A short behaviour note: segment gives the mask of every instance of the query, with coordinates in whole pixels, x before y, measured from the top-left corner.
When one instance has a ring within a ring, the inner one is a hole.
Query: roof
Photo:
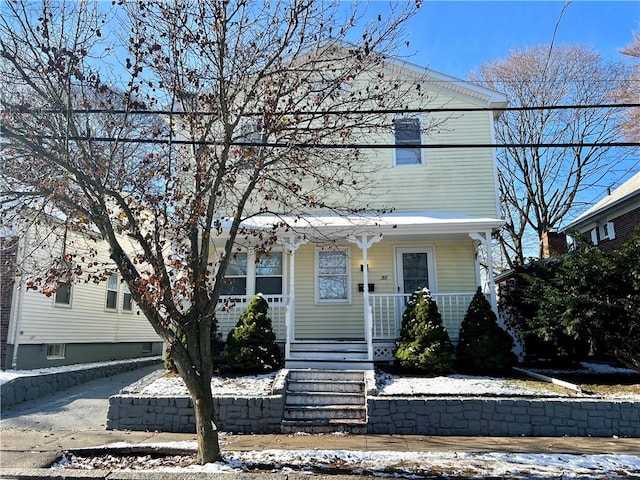
[[[567,225],[564,230],[575,228],[579,225],[584,223],[601,213],[630,200],[637,196],[640,196],[640,172],[638,172],[623,184],[608,195],[599,201],[579,216]]]
[[[275,229],[282,232],[292,230],[300,233],[317,232],[329,235],[341,235],[339,236],[370,234],[398,235],[417,234],[439,234],[462,233],[491,231],[499,227],[505,222],[501,219],[472,217],[468,216],[448,214],[437,212],[403,212],[403,213],[347,215],[324,215],[284,216],[264,215],[253,217],[242,222],[242,227],[249,229]]]

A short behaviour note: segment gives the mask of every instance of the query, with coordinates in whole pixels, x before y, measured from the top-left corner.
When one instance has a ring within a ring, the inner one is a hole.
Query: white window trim
[[[55,308],[59,308],[68,309],[72,308],[73,301],[73,297],[74,287],[73,282],[70,278],[67,283],[69,283],[69,303],[60,303],[56,302],[56,295],[54,292],[53,299],[53,307]]]
[[[66,350],[66,344],[62,343],[54,343],[50,344],[46,344],[47,352],[46,359],[49,360],[63,359],[65,358]],[[59,345],[61,350],[59,354],[49,355],[49,347],[55,345]]]
[[[615,239],[615,230],[613,222],[607,222],[598,226],[598,231],[600,240],[611,240]]]
[[[125,314],[133,314],[135,303],[132,296],[129,288],[127,284],[123,282],[122,295],[122,300],[120,303],[121,312]],[[124,303],[126,294],[130,295],[131,309],[129,310],[124,308]]]
[[[330,250],[317,247],[315,253],[314,279],[315,283],[315,303],[318,305],[350,305],[352,302],[352,284],[351,251],[350,247],[340,247]],[[326,252],[328,251],[340,251],[345,253],[347,258],[347,266],[346,270],[347,282],[347,299],[320,299],[319,275],[319,260],[320,252]]]
[[[428,260],[429,290],[431,294],[437,294],[438,292],[437,270],[435,246],[431,243],[426,245],[408,245],[400,247],[394,247],[394,267],[395,279],[397,286],[400,286],[400,280],[403,279],[401,258],[403,253],[426,253]],[[413,292],[403,292],[409,294]]]
[[[106,282],[106,287],[104,303],[104,307],[105,311],[110,312],[118,312],[119,310],[120,289],[119,286],[119,276],[117,273],[113,273],[107,278]],[[115,308],[108,307],[108,297],[110,291],[116,291]],[[116,277],[116,290],[109,290],[109,280],[114,274]]]
[[[245,250],[237,253],[247,253],[246,288],[245,296],[247,301],[255,296],[257,292],[255,291],[257,275],[256,274],[256,251],[251,249]],[[283,297],[287,295],[287,289],[288,285],[287,280],[288,267],[287,261],[288,255],[286,255],[285,251],[280,249],[273,249],[272,253],[282,253],[282,294],[266,294],[264,295],[267,299],[273,295],[277,296],[279,295]],[[221,299],[230,298],[242,298],[242,295],[220,295]],[[234,276],[231,278],[242,278],[239,276]],[[228,278],[226,274],[224,278]],[[282,298],[281,301],[285,301]]]
[[[425,158],[423,148],[420,148],[420,162],[413,164],[398,164],[397,162],[396,153],[398,148],[404,148],[397,146],[393,149],[393,166],[402,168],[407,167],[419,167],[425,165]],[[422,117],[404,116],[397,116],[394,118],[393,129],[393,139],[394,145],[396,141],[395,126],[395,121],[405,119],[417,119],[419,123],[420,133],[420,144],[424,143],[424,140],[422,130]]]

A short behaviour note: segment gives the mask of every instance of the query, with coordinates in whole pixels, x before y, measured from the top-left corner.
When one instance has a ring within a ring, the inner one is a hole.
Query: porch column
[[[347,240],[357,245],[362,250],[363,272],[363,291],[364,313],[364,318],[365,340],[367,344],[367,355],[369,361],[373,361],[372,326],[373,322],[373,316],[370,301],[368,283],[368,249],[374,244],[382,240],[382,234],[372,235],[363,234],[360,239],[354,236],[348,236]]]
[[[295,309],[295,252],[301,245],[308,242],[304,239],[291,237],[280,242],[289,252],[289,277],[288,300],[285,315],[285,358],[290,358],[291,342],[295,334],[295,317],[294,313]]]
[[[489,285],[490,300],[491,306],[495,314],[498,315],[496,291],[493,266],[492,251],[492,236],[490,230],[485,232],[473,232],[468,235],[474,240],[480,241],[485,247],[487,254],[487,277]]]

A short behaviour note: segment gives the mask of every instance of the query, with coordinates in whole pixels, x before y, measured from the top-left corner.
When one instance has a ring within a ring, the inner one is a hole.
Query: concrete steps
[[[311,370],[291,370],[287,379],[286,393],[282,429],[282,433],[293,433],[297,432],[316,433],[347,432],[357,434],[367,433],[367,422],[366,401],[364,371]]]
[[[373,369],[373,363],[368,359],[367,344],[363,341],[300,341],[291,343],[289,356],[285,361],[285,367],[289,369],[308,369],[331,370],[366,370]]]

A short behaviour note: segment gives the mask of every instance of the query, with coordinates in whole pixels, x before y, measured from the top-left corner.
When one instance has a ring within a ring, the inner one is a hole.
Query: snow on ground
[[[231,377],[222,377],[214,376],[212,380],[212,391],[215,396],[260,396],[271,395],[271,390],[276,374],[271,374]],[[144,396],[185,396],[189,395],[188,391],[183,381],[178,375],[161,377],[141,389],[137,394]]]
[[[456,375],[433,377],[403,377],[380,373],[377,377],[378,394],[396,396],[409,395],[413,396],[418,395],[494,395],[504,396],[508,395],[519,396],[523,395],[532,396],[539,396],[545,393],[537,389],[529,388],[512,380],[499,378]],[[557,392],[552,395],[559,395]]]
[[[78,364],[56,367],[51,367],[26,370],[0,370],[0,385],[16,378],[20,377],[46,375],[82,370],[112,365],[140,362],[140,358],[103,362]],[[161,357],[144,357],[145,360],[153,360],[151,359],[161,360]]]
[[[538,454],[508,453],[420,452],[320,450],[264,450],[260,451],[224,451],[225,461],[198,466],[193,455],[183,455],[155,458],[148,455],[125,457],[104,456],[98,457],[80,457],[69,455],[54,465],[54,469],[72,469],[147,470],[184,473],[191,472],[225,473],[262,470],[285,473],[298,471],[310,473],[335,473],[412,478],[454,477],[529,478],[586,478],[595,479],[636,478],[640,473],[640,457],[629,455],[587,455],[542,453]],[[196,442],[179,442],[179,448],[184,449],[188,443],[195,452]],[[166,447],[172,444],[161,444]],[[153,448],[158,446],[146,445]]]

